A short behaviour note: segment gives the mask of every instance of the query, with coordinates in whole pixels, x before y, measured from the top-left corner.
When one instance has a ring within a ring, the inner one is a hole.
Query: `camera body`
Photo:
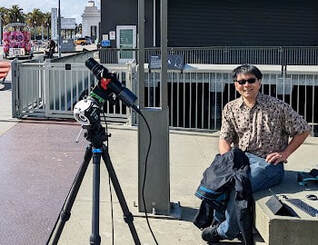
[[[85,99],[80,101],[75,105],[74,110],[74,116],[75,120],[81,123],[83,127],[92,125],[100,122],[100,108],[98,104],[93,98],[89,97]]]

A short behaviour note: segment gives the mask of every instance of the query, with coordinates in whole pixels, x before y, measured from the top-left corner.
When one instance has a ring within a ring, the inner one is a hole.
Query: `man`
[[[239,148],[249,157],[250,167],[249,177],[253,192],[270,188],[272,186],[280,183],[284,174],[284,170],[283,163],[286,163],[288,158],[304,141],[309,134],[310,128],[306,121],[287,104],[276,98],[260,93],[262,74],[257,67],[250,65],[241,65],[233,70],[233,78],[236,91],[240,92],[241,97],[230,102],[225,105],[222,115],[222,121],[221,132],[219,142],[219,153],[223,154],[231,150],[232,145]],[[239,236],[239,229],[237,223],[235,212],[233,209],[234,190],[230,195],[225,214],[216,213],[215,215],[218,225],[206,228],[202,233],[202,237],[205,241],[212,242],[216,242],[222,239],[233,239]]]
[[[48,45],[48,51],[45,52],[48,58],[51,58],[49,59],[53,58],[53,55],[55,51],[56,45],[54,41],[55,40],[50,39],[52,40],[49,40]]]

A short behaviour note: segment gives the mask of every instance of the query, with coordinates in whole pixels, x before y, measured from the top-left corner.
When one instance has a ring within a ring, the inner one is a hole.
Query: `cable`
[[[150,127],[146,119],[142,113],[137,106],[133,106],[133,108],[143,119],[146,124],[149,134],[149,143],[146,156],[144,169],[144,173],[142,187],[142,199],[144,207],[144,211],[148,227],[154,240],[156,245],[158,245],[158,243],[155,236],[153,231],[150,225],[148,216],[147,211],[145,199],[145,193],[144,195],[145,189],[145,185],[147,173],[147,170],[148,158],[151,146],[152,138]]]

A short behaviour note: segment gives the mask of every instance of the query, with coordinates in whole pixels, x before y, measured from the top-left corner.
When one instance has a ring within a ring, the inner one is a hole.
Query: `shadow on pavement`
[[[5,82],[4,83],[0,83],[0,91],[2,91],[11,90],[11,86],[12,88],[11,83]]]

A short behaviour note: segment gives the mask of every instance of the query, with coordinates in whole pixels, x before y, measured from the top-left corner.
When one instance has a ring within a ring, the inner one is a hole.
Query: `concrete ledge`
[[[317,244],[318,238],[318,217],[312,217],[295,206],[287,202],[282,196],[285,195],[289,198],[297,198],[302,200],[306,203],[315,208],[318,209],[318,201],[313,201],[306,199],[305,195],[317,193],[318,185],[313,184],[305,188],[298,185],[296,181],[296,177],[297,171],[287,170],[282,184],[272,189],[283,203],[289,206],[299,217],[274,215],[272,211],[267,207],[266,203],[273,194],[269,191],[258,192],[254,194],[255,204],[255,226],[267,245],[305,245]]]

